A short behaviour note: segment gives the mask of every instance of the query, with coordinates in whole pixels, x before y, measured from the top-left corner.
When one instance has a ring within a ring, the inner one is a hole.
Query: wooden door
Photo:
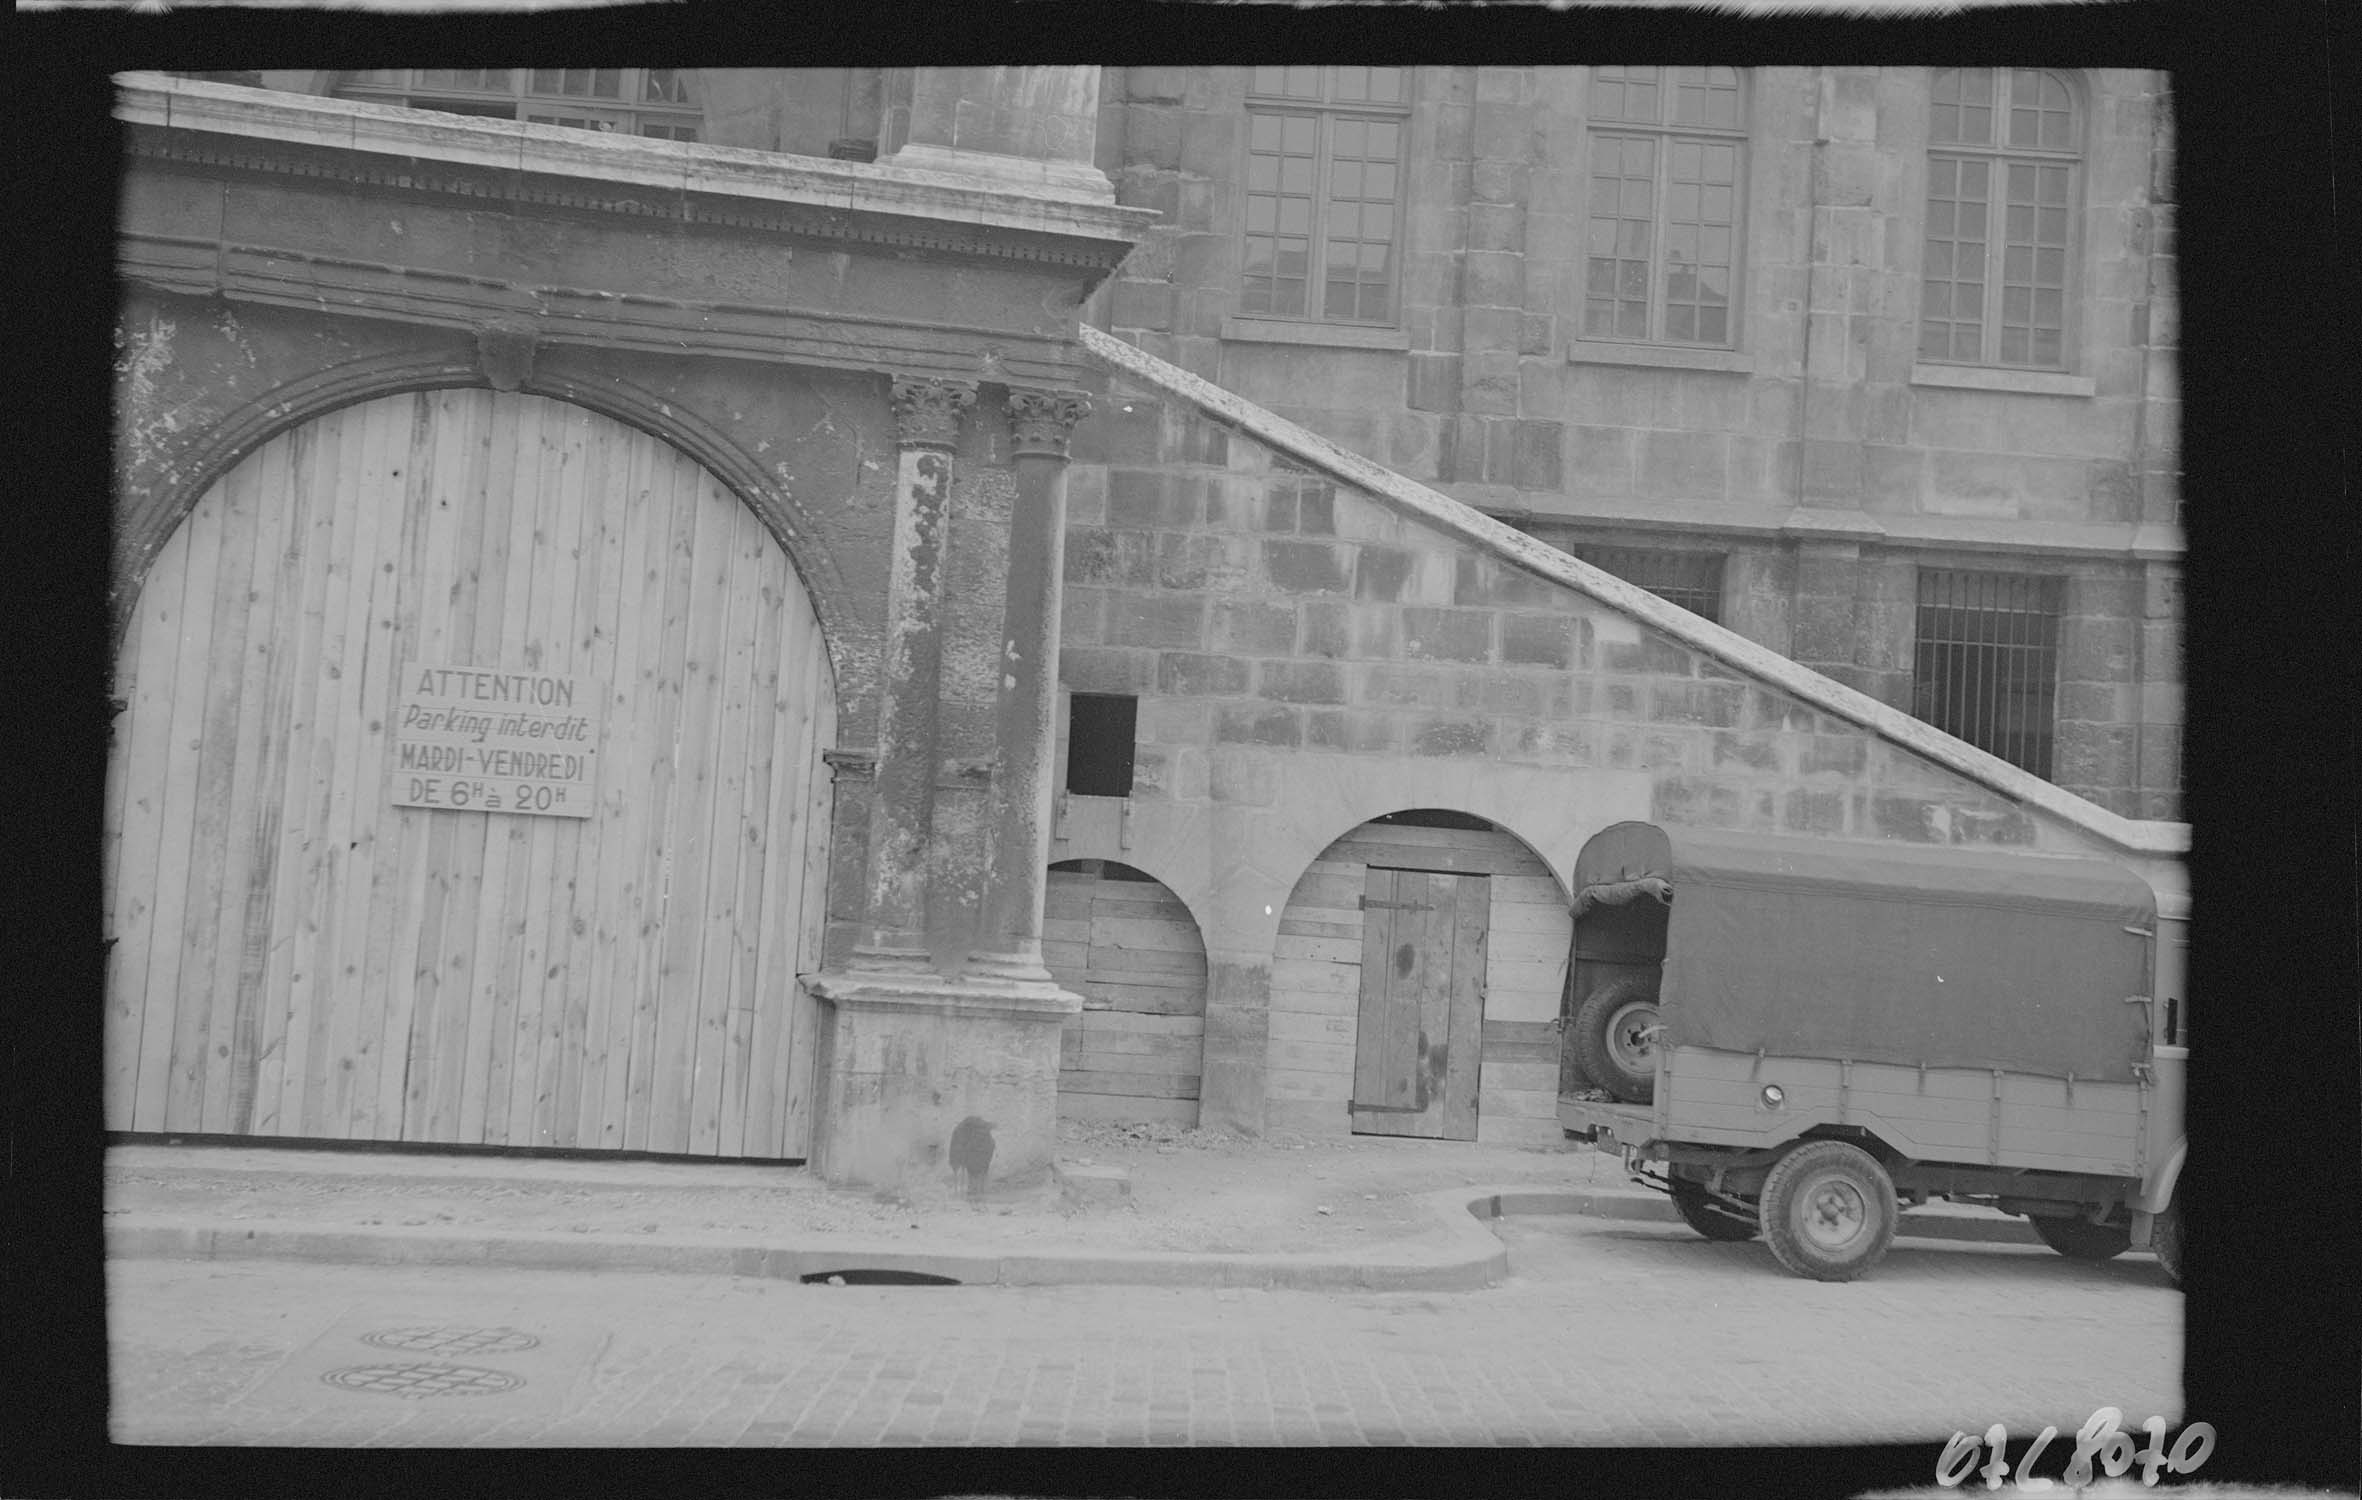
[[[1352,1115],[1355,1132],[1475,1140],[1489,897],[1487,877],[1371,867],[1367,872],[1363,901],[1363,953],[1354,1060]]]
[[[1063,1028],[1058,1086],[1058,1112],[1070,1118],[1197,1125],[1208,965],[1195,921],[1186,904],[1161,883],[1132,871],[1128,878],[1077,861],[1048,873],[1043,940],[1044,962],[1060,985],[1085,997],[1088,1007]]]
[[[121,655],[105,844],[110,960],[104,1097],[110,1129],[631,1150],[773,1158],[805,1155],[813,1006],[795,977],[816,964],[826,825],[818,750],[833,741],[835,699],[817,621],[787,558],[756,516],[707,471],[660,440],[583,409],[528,395],[445,389],[386,397],[324,415],[265,444],[210,490],[156,558]],[[597,727],[588,817],[401,805],[394,725],[422,663],[566,679]]]

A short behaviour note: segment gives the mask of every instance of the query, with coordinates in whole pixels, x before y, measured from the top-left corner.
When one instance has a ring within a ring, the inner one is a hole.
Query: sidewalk
[[[109,1256],[658,1271],[782,1278],[899,1271],[975,1284],[1091,1283],[1437,1290],[1490,1286],[1507,1274],[1504,1250],[1484,1222],[1507,1214],[1563,1214],[1674,1223],[1668,1199],[1625,1178],[1618,1159],[1574,1142],[1542,1149],[1389,1138],[1242,1141],[1216,1133],[1062,1122],[1059,1163],[1097,1193],[1079,1204],[1053,1183],[1024,1193],[936,1203],[829,1188],[803,1167],[162,1144],[115,1146],[106,1163]],[[1902,1236],[2033,1244],[2024,1221],[1986,1210],[1939,1204],[1904,1216]]]

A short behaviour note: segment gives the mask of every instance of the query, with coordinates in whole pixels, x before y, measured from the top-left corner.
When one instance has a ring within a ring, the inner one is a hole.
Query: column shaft
[[[935,784],[941,649],[939,618],[946,516],[960,412],[974,400],[974,388],[942,382],[895,381],[894,391],[901,436],[885,631],[881,647],[876,770],[870,811],[864,925],[849,966],[857,970],[922,972],[931,967],[926,922],[927,852]]]
[[[1080,394],[1011,391],[1017,489],[1009,541],[1007,587],[996,718],[998,764],[993,785],[994,838],[990,874],[983,893],[977,933],[965,968],[970,979],[1041,984],[1051,979],[1042,961],[1041,937],[1053,791],[1068,436],[1090,406]]]

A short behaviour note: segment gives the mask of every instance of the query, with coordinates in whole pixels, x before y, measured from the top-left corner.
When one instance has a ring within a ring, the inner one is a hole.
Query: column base
[[[1080,998],[1049,983],[979,985],[932,976],[887,975],[850,969],[812,976],[806,986],[826,1007],[827,1059],[818,1102],[813,1168],[831,1185],[898,1191],[923,1201],[1022,1190],[1047,1180],[1055,1151],[1058,1062],[1062,1027],[1081,1007]]]
[[[993,953],[971,953],[964,962],[961,974],[962,981],[991,987],[997,994],[1008,987],[1047,986],[1055,988],[1056,979],[1042,962],[1038,953],[1030,954]]]

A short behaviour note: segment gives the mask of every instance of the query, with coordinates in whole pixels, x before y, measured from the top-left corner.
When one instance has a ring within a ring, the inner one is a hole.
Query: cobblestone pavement
[[[2087,1266],[2027,1247],[1900,1245],[1867,1281],[1825,1286],[1781,1274],[1762,1245],[1712,1245],[1675,1226],[1538,1216],[1502,1222],[1513,1274],[1503,1286],[1472,1293],[1313,1293],[1119,1287],[816,1286],[735,1278],[154,1261],[110,1265],[115,1438],[129,1443],[377,1446],[917,1444],[1752,1444],[1931,1440],[2000,1422],[2023,1434],[2052,1422],[2069,1434],[2100,1405],[2180,1423],[2180,1300],[2145,1256]]]

